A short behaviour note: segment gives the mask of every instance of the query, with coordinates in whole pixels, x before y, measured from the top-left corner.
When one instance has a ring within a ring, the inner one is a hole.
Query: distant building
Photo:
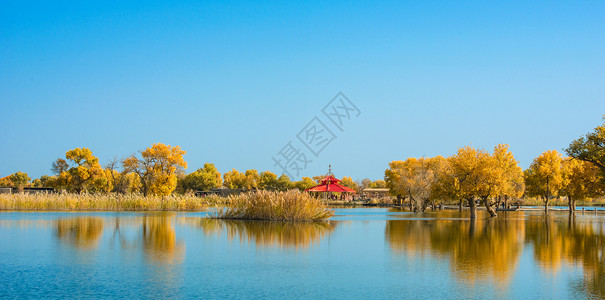
[[[36,187],[24,187],[23,190],[24,193],[34,194],[39,193],[55,193],[55,192],[54,188],[44,187],[34,188]]]
[[[197,191],[196,190],[195,195],[199,197],[204,197],[210,195],[215,195],[219,196],[224,197],[231,195],[235,195],[246,192],[250,191],[251,190],[243,189],[230,189],[218,188],[214,188],[209,190],[203,191]]]
[[[389,196],[389,189],[387,188],[366,188],[362,190],[362,192],[365,197],[372,198],[382,197]]]
[[[22,193],[26,193],[30,194],[43,193],[53,193],[55,192],[54,188],[44,187],[37,188],[31,187],[23,187]],[[0,193],[16,193],[20,192],[18,188],[6,187],[0,187]]]

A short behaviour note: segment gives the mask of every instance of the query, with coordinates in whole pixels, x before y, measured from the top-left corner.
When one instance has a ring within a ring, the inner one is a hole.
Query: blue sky
[[[358,2],[345,1],[287,2],[185,2],[177,4],[166,1],[74,1],[70,2],[2,1],[0,13],[0,177],[22,170],[34,177],[50,173],[51,162],[74,147],[89,147],[103,164],[114,157],[124,157],[157,142],[178,145],[187,151],[188,173],[211,161],[223,172],[235,168],[280,171],[271,158],[309,122],[341,90],[362,112],[347,122],[342,131],[333,131],[338,136],[297,177],[324,174],[329,163],[338,177],[381,179],[389,161],[415,156],[451,155],[461,146],[470,145],[491,150],[496,143],[508,143],[524,169],[541,152],[551,149],[562,150],[574,139],[601,124],[605,106],[605,1],[508,1]]]

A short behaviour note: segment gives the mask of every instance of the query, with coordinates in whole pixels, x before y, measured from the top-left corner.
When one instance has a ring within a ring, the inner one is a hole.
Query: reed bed
[[[201,211],[206,209],[206,199],[201,198],[191,195],[149,196],[143,196],[139,194],[70,194],[66,193],[54,194],[47,194],[43,193],[31,194],[19,193],[17,194],[0,194],[0,210],[54,211],[161,211],[165,210],[176,211]]]
[[[228,197],[225,207],[218,208],[213,218],[224,219],[257,220],[282,221],[315,221],[326,220],[333,216],[334,211],[326,207],[320,199],[313,197],[307,193],[302,193],[295,191],[279,192],[257,191]]]

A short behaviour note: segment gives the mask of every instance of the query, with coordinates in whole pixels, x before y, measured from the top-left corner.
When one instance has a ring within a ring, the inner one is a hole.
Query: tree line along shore
[[[543,204],[546,211],[553,200],[559,206],[563,200],[573,213],[577,201],[588,205],[605,194],[605,125],[601,125],[585,135],[573,141],[564,151],[567,156],[555,150],[546,151],[536,158],[526,170],[522,170],[507,144],[497,144],[491,152],[470,146],[462,147],[452,156],[410,158],[389,162],[383,181],[366,179],[355,181],[350,177],[344,177],[340,184],[361,191],[365,188],[387,188],[395,204],[409,206],[411,210],[420,212],[445,204],[457,204],[461,209],[464,205],[470,208],[472,219],[476,216],[477,205],[484,207],[493,217],[497,216],[496,207],[509,208],[513,204]],[[51,164],[52,176],[45,175],[33,180],[24,172],[20,171],[0,179],[0,187],[11,187],[21,191],[24,187],[49,187],[64,193],[94,195],[97,200],[106,195],[138,195],[139,199],[158,197],[182,197],[191,196],[191,191],[202,191],[216,188],[281,191],[296,189],[302,191],[316,185],[323,176],[304,177],[299,181],[291,181],[287,175],[278,176],[270,171],[259,172],[253,169],[242,172],[235,169],[221,174],[212,163],[207,163],[201,168],[186,175],[187,162],[183,159],[186,152],[179,147],[157,143],[121,160],[113,159],[103,166],[89,148],[78,148],[67,151],[64,158],[59,158]],[[171,205],[172,209],[178,209],[179,205]]]

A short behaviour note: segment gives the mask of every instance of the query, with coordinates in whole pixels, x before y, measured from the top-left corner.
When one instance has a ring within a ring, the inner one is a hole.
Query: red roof
[[[336,183],[335,183],[327,185],[328,184],[321,184],[317,186],[308,189],[305,191],[316,192],[351,192],[355,193],[355,190],[349,188]]]
[[[329,183],[330,184],[334,184],[339,182],[342,181],[336,178],[333,175],[329,175],[320,180],[321,184],[325,184]]]
[[[336,178],[332,175],[327,175],[327,176],[322,179],[321,178],[320,184],[314,187],[308,189],[305,191],[316,192],[350,192],[355,193],[356,191],[345,186],[338,184],[341,180],[340,180]]]

